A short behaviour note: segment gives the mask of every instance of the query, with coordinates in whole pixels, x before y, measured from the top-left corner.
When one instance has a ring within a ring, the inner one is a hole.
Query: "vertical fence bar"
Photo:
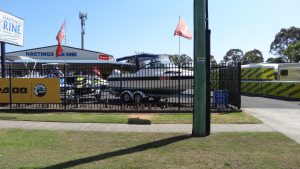
[[[63,67],[64,69],[64,73],[63,71],[64,75],[64,78],[63,76],[64,80],[64,94],[63,92],[64,96],[64,103],[63,101],[64,110],[68,109],[67,108],[67,100],[66,91],[67,93],[66,86],[67,82],[66,81],[66,65],[65,63]]]
[[[2,42],[0,42],[1,46],[1,77],[4,78],[6,77],[5,70],[6,72],[5,68],[6,64],[5,55],[6,57],[5,50],[5,42],[0,41]]]
[[[239,62],[237,66],[237,79],[236,77],[237,81],[237,108],[240,109],[241,107],[241,62]]]
[[[222,69],[223,63],[221,63],[220,65],[219,63],[218,71],[219,69],[218,80],[218,89],[221,90],[222,88],[221,77],[222,79]]]
[[[235,99],[236,97],[236,93],[235,95],[236,91],[235,93],[236,89],[235,80],[234,80],[236,76],[235,77],[236,73],[236,69],[235,71],[236,64],[232,65],[229,69],[229,72],[228,72],[230,76],[229,82],[228,83],[230,87],[228,92],[229,94],[229,96],[228,103],[231,104],[235,102],[233,101],[237,99]]]
[[[181,74],[180,76],[181,73],[179,72],[183,72],[179,70],[181,70],[181,67],[180,62],[178,66],[179,71],[178,75],[179,73],[178,84],[178,110],[182,109],[181,108],[181,93],[180,88],[181,90],[181,84],[180,82],[181,78]]]
[[[9,65],[9,108],[11,111],[12,107],[12,78],[11,69],[11,65]]]
[[[120,79],[119,77],[120,83],[119,81],[120,85],[120,89],[119,93],[121,101],[121,110],[125,109],[124,108],[124,104],[123,101],[124,103],[123,98],[122,92],[123,82],[123,78],[122,80],[123,76],[122,78],[123,74],[124,73],[120,73]],[[116,83],[118,83],[117,81]]]

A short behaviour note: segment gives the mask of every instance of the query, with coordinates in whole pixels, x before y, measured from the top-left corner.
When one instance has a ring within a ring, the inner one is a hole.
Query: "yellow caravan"
[[[242,78],[241,87],[241,92],[244,94],[260,96],[265,96],[277,98],[292,99],[300,100],[300,63],[291,63],[273,64],[269,64],[261,63],[259,64],[242,65],[241,74],[241,80]]]

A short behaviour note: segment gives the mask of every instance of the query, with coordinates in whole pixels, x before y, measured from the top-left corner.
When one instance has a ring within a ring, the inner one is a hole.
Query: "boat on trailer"
[[[132,102],[130,101],[140,102],[152,98],[156,100],[178,94],[192,88],[194,81],[194,73],[192,69],[187,67],[180,67],[171,62],[168,55],[141,54],[139,55],[130,56],[117,59],[118,62],[123,62],[130,63],[134,65],[134,70],[113,70],[112,74],[106,79],[109,81],[108,88],[109,86],[112,91],[115,95],[122,97],[120,98],[125,102]]]

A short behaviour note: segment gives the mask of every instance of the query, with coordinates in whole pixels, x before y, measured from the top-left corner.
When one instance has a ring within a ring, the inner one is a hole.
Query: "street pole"
[[[195,81],[194,88],[195,86],[194,93],[194,105],[193,124],[193,128],[192,135],[196,137],[204,137],[210,135],[210,112],[209,99],[210,95],[209,86],[209,69],[207,66],[209,61],[208,57],[209,51],[209,44],[208,46],[209,40],[206,38],[209,38],[207,25],[206,20],[207,22],[207,0],[194,0],[194,71]]]
[[[85,13],[81,13],[80,11],[79,16],[80,21],[81,19],[81,48],[83,51],[84,47],[84,42],[85,28],[85,22],[87,19],[87,14]]]
[[[5,59],[6,61],[5,56],[5,42],[1,42],[1,77],[3,78],[7,77],[5,75],[5,62],[6,64]]]

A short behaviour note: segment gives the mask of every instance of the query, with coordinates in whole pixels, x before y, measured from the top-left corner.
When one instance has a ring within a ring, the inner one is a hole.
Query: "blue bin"
[[[214,98],[213,96],[214,104],[215,104],[217,108],[227,108],[229,95],[227,91],[225,90],[215,90],[214,93]]]

